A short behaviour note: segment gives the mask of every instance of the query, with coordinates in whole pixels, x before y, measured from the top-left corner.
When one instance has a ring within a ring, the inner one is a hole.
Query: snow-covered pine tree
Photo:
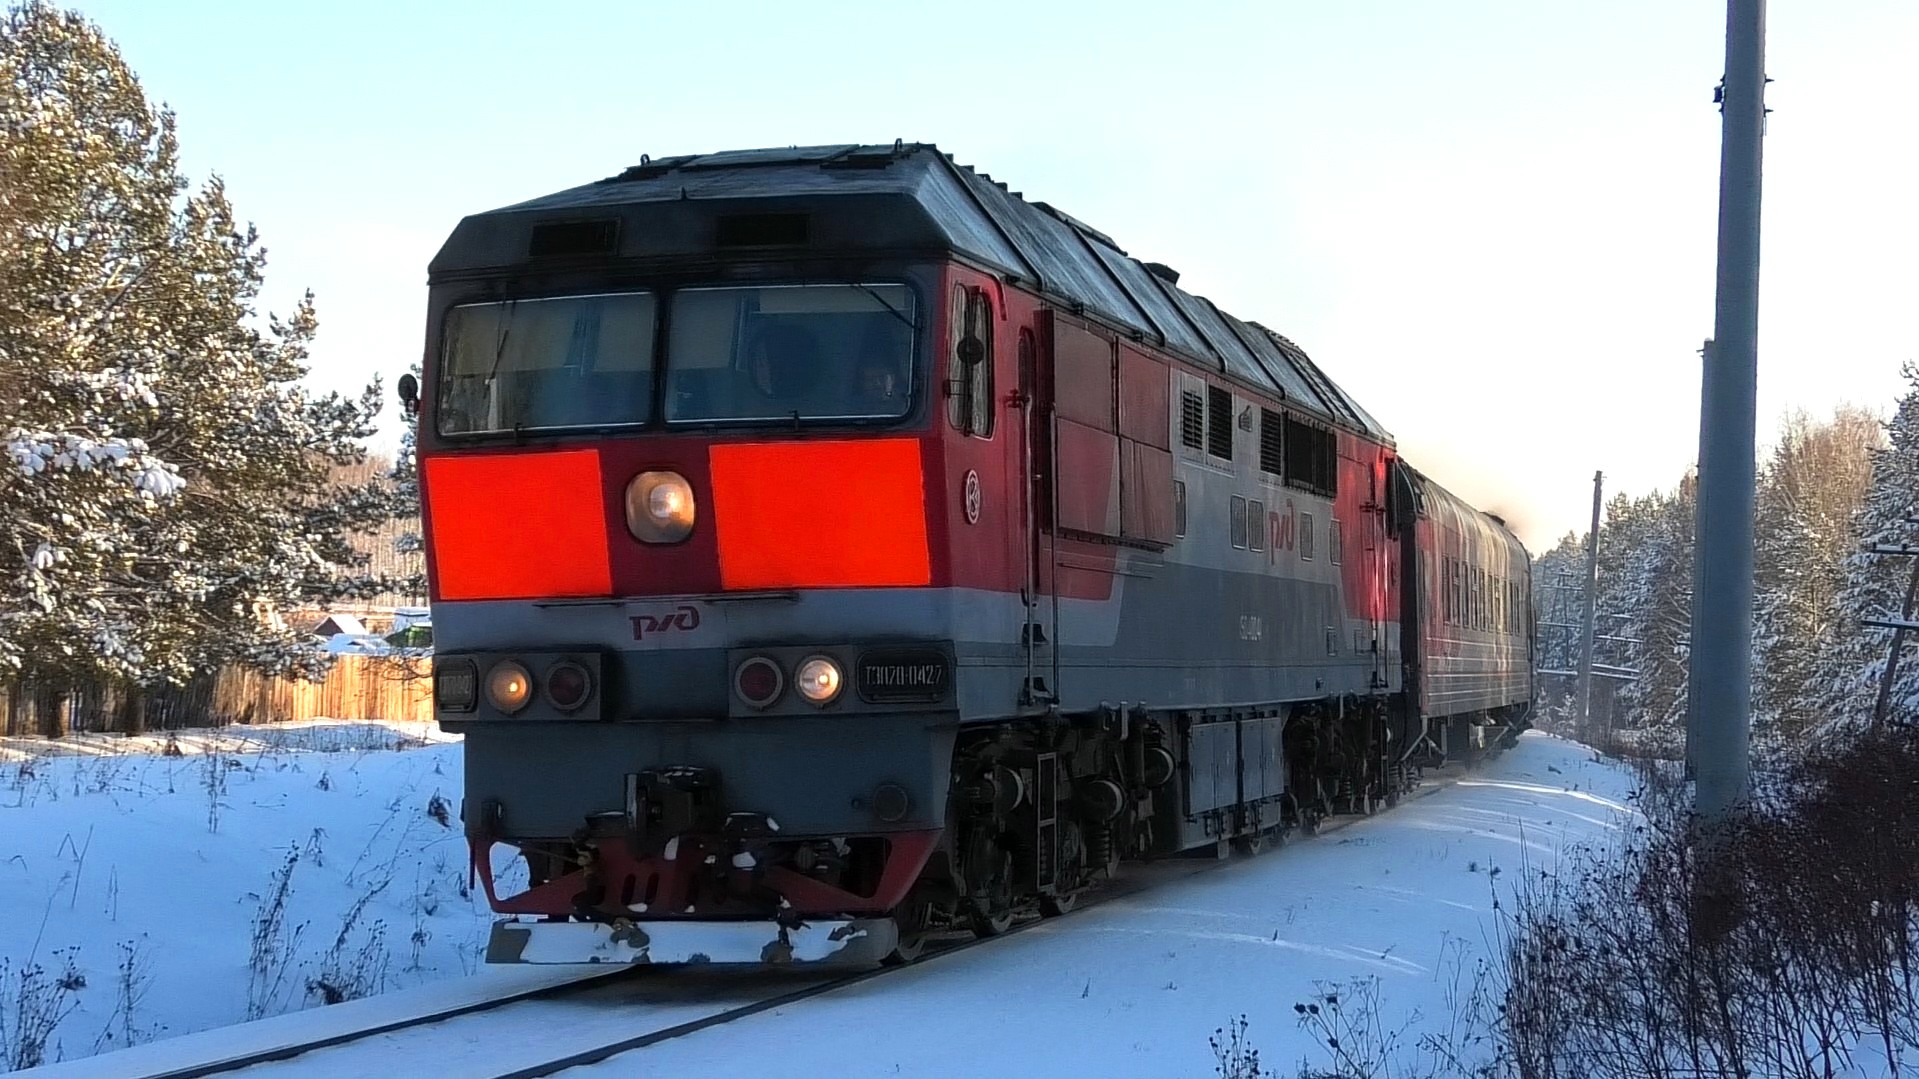
[[[1899,546],[1919,544],[1919,526],[1907,522],[1919,513],[1919,366],[1909,362],[1901,369],[1908,386],[1886,428],[1887,445],[1871,453],[1871,480],[1852,533],[1857,542],[1845,563],[1845,579],[1834,600],[1835,616],[1814,677],[1814,686],[1822,692],[1819,725],[1853,726],[1869,721],[1890,646],[1889,631],[1863,627],[1861,618],[1899,616],[1912,570],[1911,559],[1871,555],[1867,550],[1876,545]],[[1909,634],[1892,700],[1894,720],[1919,721],[1919,634]]]
[[[1638,676],[1622,688],[1621,701],[1635,726],[1671,732],[1682,731],[1687,708],[1694,521],[1696,509],[1696,478],[1689,474],[1676,489],[1626,501],[1617,526],[1611,513],[1606,524],[1615,533],[1602,532],[1602,555],[1610,546],[1618,566],[1609,579],[1602,566],[1601,602],[1606,610],[1622,614],[1624,635],[1638,642],[1625,651]]]
[[[320,658],[294,634],[264,617],[336,586],[340,561],[352,558],[344,533],[379,508],[373,495],[327,488],[329,464],[358,457],[380,399],[374,386],[359,400],[313,395],[299,385],[317,324],[310,296],[288,317],[257,327],[254,309],[265,261],[253,229],[240,230],[217,178],[192,193],[178,168],[173,115],[151,106],[115,47],[85,18],[30,0],[0,17],[0,392],[9,457],[0,486],[0,664],[31,684],[180,681],[232,661],[277,670],[318,670]]]
[[[1585,537],[1567,532],[1553,548],[1543,551],[1533,560],[1531,593],[1536,621],[1535,653],[1541,670],[1569,671],[1578,669],[1578,633],[1566,627],[1578,623],[1581,596],[1576,590],[1583,587],[1585,563]],[[1537,679],[1536,713],[1547,730],[1573,719],[1577,708],[1575,680],[1565,675],[1543,675]]]
[[[1873,452],[1883,443],[1881,425],[1869,412],[1841,407],[1829,420],[1815,421],[1800,413],[1789,418],[1759,479],[1755,536],[1755,617],[1753,663],[1754,737],[1779,749],[1790,748],[1818,719],[1826,689],[1818,672],[1825,652],[1836,645],[1836,635],[1856,629],[1842,625],[1836,598],[1845,581],[1847,559],[1856,546],[1854,519],[1868,490]]]

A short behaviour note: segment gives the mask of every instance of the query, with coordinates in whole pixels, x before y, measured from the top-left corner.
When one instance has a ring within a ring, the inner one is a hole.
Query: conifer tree
[[[1908,520],[1919,515],[1919,365],[1908,363],[1901,369],[1908,386],[1887,426],[1887,445],[1872,452],[1870,484],[1852,530],[1856,545],[1844,565],[1844,581],[1836,594],[1834,621],[1816,669],[1815,684],[1824,690],[1818,720],[1821,725],[1858,725],[1870,718],[1888,655],[1890,632],[1861,626],[1861,619],[1900,616],[1913,565],[1910,559],[1872,555],[1870,547],[1919,545],[1919,527]],[[1892,720],[1919,722],[1919,634],[1909,633],[1892,699]]]
[[[1879,421],[1861,409],[1841,408],[1828,420],[1815,422],[1801,414],[1789,418],[1759,480],[1755,534],[1755,622],[1753,644],[1753,717],[1756,737],[1784,749],[1818,720],[1826,691],[1819,668],[1823,657],[1851,627],[1842,625],[1837,595],[1845,582],[1847,558],[1856,547],[1855,520],[1870,481],[1872,454],[1882,441]]]
[[[0,489],[0,664],[39,684],[106,678],[139,683],[179,681],[229,662],[314,672],[322,661],[297,635],[265,617],[336,588],[351,553],[345,533],[383,510],[373,494],[328,488],[329,465],[357,458],[379,402],[376,386],[357,400],[311,393],[300,385],[318,323],[310,295],[288,315],[259,326],[255,307],[266,263],[255,231],[239,226],[217,177],[194,191],[179,171],[174,116],[151,105],[115,47],[85,18],[30,0],[0,17],[0,413],[8,454]]]

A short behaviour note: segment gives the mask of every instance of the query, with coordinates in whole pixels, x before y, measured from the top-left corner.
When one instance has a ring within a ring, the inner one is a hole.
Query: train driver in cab
[[[749,358],[748,371],[752,390],[756,392],[768,416],[784,416],[793,412],[808,412],[807,400],[819,381],[821,374],[820,352],[813,335],[803,327],[774,323],[753,341]]]
[[[907,411],[908,385],[902,363],[910,357],[911,342],[891,316],[869,326],[863,338],[855,372],[854,398],[856,415],[877,417],[899,417]]]

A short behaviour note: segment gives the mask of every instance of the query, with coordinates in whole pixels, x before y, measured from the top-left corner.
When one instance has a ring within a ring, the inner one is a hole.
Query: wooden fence
[[[70,731],[126,732],[326,719],[426,722],[432,720],[430,659],[349,655],[338,657],[323,682],[273,677],[242,668],[229,668],[183,686],[136,692],[120,687],[80,686],[65,694],[17,684],[6,687],[5,734],[59,736]]]

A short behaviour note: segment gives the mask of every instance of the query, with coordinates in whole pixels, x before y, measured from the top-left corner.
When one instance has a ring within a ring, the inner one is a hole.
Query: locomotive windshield
[[[666,417],[669,422],[781,420],[861,420],[899,418],[908,412],[914,323],[913,294],[903,285],[805,285],[680,290],[670,299]]]
[[[915,314],[913,293],[903,285],[834,284],[683,289],[664,299],[646,291],[461,305],[451,310],[446,325],[438,421],[441,434],[458,435],[635,425],[654,421],[655,370],[665,366],[664,418],[670,422],[887,420],[906,416],[910,403]],[[660,306],[670,314],[665,356],[653,355]]]
[[[644,423],[652,416],[656,298],[648,293],[624,293],[466,305],[454,308],[447,319],[438,422],[443,435]]]

